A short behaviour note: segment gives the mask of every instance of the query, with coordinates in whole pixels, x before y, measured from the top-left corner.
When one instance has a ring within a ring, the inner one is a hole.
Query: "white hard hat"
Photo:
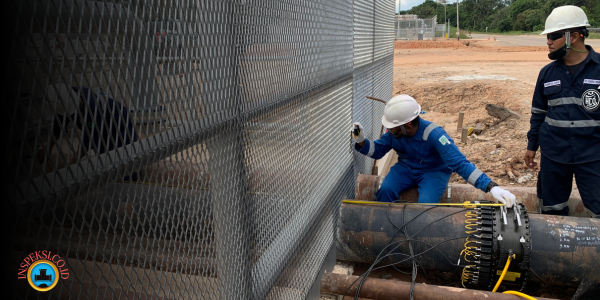
[[[407,124],[418,116],[421,110],[421,106],[417,103],[415,99],[408,95],[402,94],[403,95],[398,95],[389,100],[386,105],[384,110],[384,114],[382,117],[382,124],[387,128],[393,128],[402,125]]]
[[[551,13],[547,18],[545,24],[545,30],[540,34],[543,35],[558,31],[572,28],[585,27],[590,27],[590,24],[586,15],[584,11],[580,7],[569,5],[565,5],[553,9]]]
[[[56,108],[56,113],[63,115],[70,115],[74,113],[77,109],[79,105],[78,96],[76,92],[71,88],[62,83],[54,85],[51,84],[48,88],[48,99],[52,109]]]

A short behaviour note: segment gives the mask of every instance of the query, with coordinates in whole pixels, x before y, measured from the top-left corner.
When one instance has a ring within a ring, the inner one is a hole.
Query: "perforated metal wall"
[[[65,259],[70,276],[48,292],[36,292],[23,278],[11,281],[15,298],[245,299],[305,299],[331,246],[341,198],[353,197],[356,174],[371,172],[372,161],[353,153],[349,130],[353,121],[361,121],[370,139],[379,137],[383,105],[364,97],[391,98],[394,27],[394,1],[308,0],[158,1],[10,0],[3,5],[9,26],[7,63],[3,70],[9,76],[3,81],[4,119],[9,129],[3,149],[5,198],[10,271],[16,276],[25,257],[34,251],[49,250]]]

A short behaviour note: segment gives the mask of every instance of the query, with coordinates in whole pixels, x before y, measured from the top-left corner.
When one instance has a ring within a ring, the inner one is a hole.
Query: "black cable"
[[[407,224],[416,219],[421,215],[430,210],[436,207],[437,206],[433,206],[423,211],[418,214],[413,218],[407,222],[402,225],[404,226],[401,227],[395,224],[391,219],[389,215],[389,208],[392,206],[390,205],[386,211],[386,216],[389,222],[397,228],[397,230],[394,234],[390,239],[390,244],[399,232],[403,232],[404,235],[407,236],[403,229],[401,228],[406,228]],[[426,279],[427,278],[427,274],[424,267],[422,265],[419,261],[417,261],[418,265],[422,267],[421,268],[425,274]],[[396,266],[393,266],[394,269],[399,272],[407,275],[410,273],[399,270]],[[404,222],[404,216],[406,204],[403,207],[403,219],[402,219]],[[409,248],[411,248],[410,241],[409,243]],[[400,203],[398,200],[394,202]],[[414,273],[414,269],[412,273],[410,274]]]
[[[361,288],[374,266],[376,266],[383,258],[389,256],[387,255],[381,258],[380,257],[383,253],[385,249],[397,242],[391,242],[400,229],[394,233],[394,235],[386,247],[381,250],[374,262],[364,274],[360,276],[349,286],[342,299],[343,300],[345,296],[351,287],[355,284],[358,279],[361,279],[357,287],[355,295],[355,299],[357,299]],[[391,205],[388,205],[388,209],[386,211],[387,216],[389,221],[397,228],[399,227],[389,218],[389,208],[391,208]],[[395,247],[388,252],[388,254],[396,249],[404,243],[400,243]],[[425,210],[418,215],[410,221],[415,219],[421,214],[425,212]],[[405,210],[405,206],[403,206],[403,211]],[[407,222],[408,223],[411,221]]]
[[[366,272],[358,277],[348,288],[344,294],[342,300],[344,299],[346,295],[349,291],[352,286],[360,279],[363,284],[371,271],[402,263],[410,259],[424,254],[428,252],[433,249],[440,250],[436,248],[442,244],[449,241],[470,237],[473,235],[468,236],[464,236],[453,238],[447,239],[439,242],[430,248],[425,250],[422,252],[418,253],[413,256],[397,262],[390,264],[374,268],[376,264],[377,264],[386,257],[390,255],[401,255],[410,256],[403,253],[396,253],[392,254],[388,253],[386,256],[380,257],[384,250],[388,247],[394,243],[388,245],[381,251],[377,257],[374,262]],[[359,290],[357,286],[357,292],[355,296],[355,300],[358,296]],[[397,245],[392,251],[398,247]]]
[[[413,266],[413,272],[411,280],[411,286],[409,299],[413,300],[414,296],[414,291],[416,280],[416,278],[418,271],[416,264],[416,260],[414,254],[414,250],[412,244],[412,239],[421,232],[428,227],[434,223],[453,215],[467,210],[461,210],[438,219],[431,222],[416,233],[412,235],[409,235],[407,226],[408,222],[404,223],[405,217],[405,211],[406,204],[403,208],[402,217],[403,221],[403,225],[401,228],[401,230],[404,234],[409,245],[409,250],[411,254],[411,258]],[[427,211],[436,207],[435,206],[425,210],[414,217],[411,221],[416,219],[422,214]],[[388,219],[393,224],[397,227],[389,218],[389,208],[386,212]]]
[[[441,244],[450,241],[465,238],[473,236],[471,235],[467,236],[463,236],[452,238],[445,240],[442,241],[436,244],[431,248],[429,248],[413,256],[416,257],[422,255],[428,252],[434,248],[439,246]],[[394,265],[399,264],[408,260],[409,258],[402,260],[394,263],[378,267],[373,269],[374,270],[380,269],[386,267]],[[399,253],[396,253],[392,254],[389,255],[405,255],[407,254]]]
[[[403,232],[405,236],[408,241],[409,251],[411,255],[412,264],[413,268],[412,267],[411,286],[409,295],[409,299],[412,300],[414,297],[414,290],[418,269],[416,265],[416,261],[412,244],[412,236],[409,237],[408,229],[407,227],[407,223],[404,222],[405,218],[405,209],[403,209],[402,217],[403,221]],[[412,220],[416,219],[420,214],[413,218]],[[425,211],[435,208],[435,206],[426,210]]]
[[[370,273],[374,270],[380,269],[388,266],[392,266],[397,270],[396,265],[409,259],[413,260],[413,264],[411,288],[411,300],[413,297],[414,287],[418,270],[417,268],[417,264],[421,265],[421,267],[424,271],[423,265],[414,258],[435,249],[439,252],[454,266],[459,266],[459,265],[452,263],[446,255],[436,248],[441,244],[448,241],[470,237],[468,236],[448,239],[440,242],[433,246],[428,243],[412,239],[432,224],[450,216],[466,211],[468,210],[465,209],[452,213],[433,221],[412,235],[407,234],[407,225],[424,213],[436,207],[436,205],[423,211],[407,222],[404,222],[405,218],[406,205],[403,206],[402,217],[402,224],[400,227],[390,219],[389,212],[390,204],[386,211],[386,216],[392,225],[397,228],[388,245],[381,250],[374,262],[365,273],[358,277],[347,289],[342,299],[343,299],[353,285],[360,279],[355,295],[355,299],[357,299],[363,284],[364,284]],[[404,255],[410,257],[398,262],[375,268],[375,266],[387,257],[393,256],[391,255]],[[415,255],[412,245],[413,241],[421,242],[431,247],[422,252]],[[403,253],[392,253],[398,248],[408,241],[409,243],[409,251],[411,252],[410,256]],[[405,236],[405,240],[400,243],[398,242],[393,242],[393,240],[399,232]],[[386,249],[396,243],[398,244],[382,256]]]
[[[369,274],[374,265],[373,263],[368,270],[362,275],[357,278],[348,288],[344,294],[343,298],[341,299],[343,300],[345,296],[353,285],[355,284],[357,280],[358,280],[362,277]],[[394,243],[390,243],[380,251],[380,252],[375,260],[375,265],[379,260],[380,262],[379,258],[385,249],[392,245]],[[394,250],[390,250],[390,252],[392,251]]]
[[[529,272],[530,271],[539,279],[543,282],[542,283],[549,285],[546,281],[545,281],[538,275],[532,270],[534,269],[531,269],[530,265],[528,268]]]
[[[414,240],[414,242],[417,242],[422,243],[430,247],[431,248],[433,248],[438,251],[441,255],[445,257],[449,264],[453,265],[454,266],[463,268],[467,266],[468,265],[462,265],[454,263],[453,264],[453,260],[449,259],[446,255],[445,253],[431,245],[430,243],[424,241],[418,240]],[[398,254],[409,256],[410,255],[399,253]],[[404,273],[407,274],[409,273]],[[470,235],[469,237],[471,237]],[[396,255],[395,253],[394,255]]]
[[[441,241],[430,248],[424,251],[403,260],[390,264],[374,268],[376,264],[377,264],[386,257],[390,255],[402,255],[409,256],[403,253],[399,253],[391,254],[389,253],[385,256],[380,258],[381,254],[384,251],[382,250],[375,261],[365,273],[357,278],[348,288],[345,293],[342,299],[343,300],[345,296],[353,285],[355,284],[357,280],[362,279],[357,287],[357,290],[355,294],[355,299],[358,299],[358,294],[359,296],[360,289],[368,277],[368,275],[371,271],[395,265],[395,264],[399,264],[410,259],[414,259],[416,257],[424,254],[437,247],[443,243],[453,240],[470,237],[471,236],[465,236],[453,238]],[[390,243],[386,248],[391,245]]]

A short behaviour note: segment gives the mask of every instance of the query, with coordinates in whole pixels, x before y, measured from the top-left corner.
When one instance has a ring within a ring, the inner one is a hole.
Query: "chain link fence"
[[[437,16],[435,16],[431,19],[397,20],[395,22],[395,40],[433,40],[436,36],[438,30],[437,25]]]
[[[436,24],[435,33],[435,37],[441,37],[445,38],[447,33],[448,33],[448,28],[447,30],[446,24]]]
[[[18,274],[21,262],[32,252],[46,250],[64,257],[70,276],[48,292],[39,292],[14,275],[9,283],[16,299],[306,299],[331,248],[341,200],[354,196],[354,182],[358,173],[370,173],[374,162],[353,152],[349,130],[354,119],[363,123],[368,138],[379,138],[383,104],[366,99],[366,95],[388,100],[392,95],[394,20],[394,1],[340,0],[285,1],[267,0],[88,1],[84,0],[10,0],[5,3],[6,20],[10,23],[9,50],[2,91],[5,104],[3,111],[9,130],[3,157],[5,178],[3,190],[8,208],[3,212],[8,224],[9,270]]]

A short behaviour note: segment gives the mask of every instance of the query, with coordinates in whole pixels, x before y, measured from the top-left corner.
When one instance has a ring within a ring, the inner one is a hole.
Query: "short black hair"
[[[579,36],[583,43],[584,42],[585,44],[585,38],[589,36],[589,32],[586,27],[577,27],[579,28],[574,28],[570,29],[571,34],[572,33],[576,33],[580,34]]]

